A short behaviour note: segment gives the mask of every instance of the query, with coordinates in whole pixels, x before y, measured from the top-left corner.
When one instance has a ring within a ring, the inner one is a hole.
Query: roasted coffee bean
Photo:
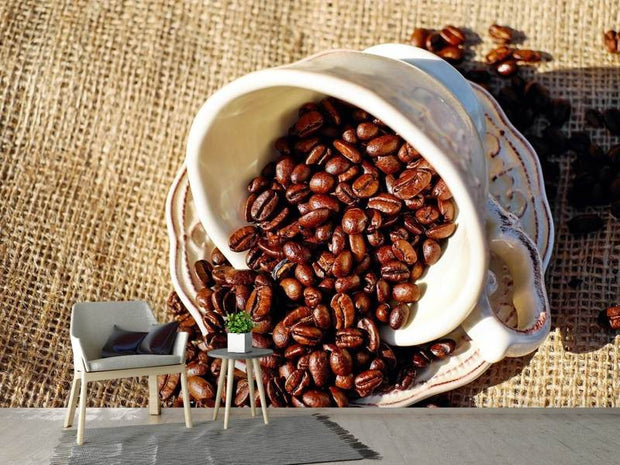
[[[300,116],[311,111],[318,111],[319,109],[318,105],[316,103],[312,102],[307,102],[300,106],[300,107],[298,111],[298,115]]]
[[[352,299],[354,303],[355,308],[358,313],[363,315],[369,312],[372,304],[372,301],[368,293],[364,291],[360,291],[353,294]]]
[[[281,137],[276,140],[274,144],[274,148],[283,155],[289,155],[291,152],[291,148],[290,143],[287,137]]]
[[[528,63],[541,62],[542,56],[540,52],[534,50],[524,49],[516,49],[512,51],[512,56],[515,60],[524,62]]]
[[[297,359],[309,353],[310,349],[306,346],[299,344],[294,344],[287,347],[284,352],[285,359]]]
[[[288,241],[283,246],[283,251],[285,256],[288,260],[297,264],[304,264],[308,262],[311,257],[311,253],[307,248],[296,242]]]
[[[285,197],[288,202],[295,205],[305,201],[312,194],[308,186],[304,184],[293,184],[289,186],[285,192]]]
[[[267,394],[272,406],[277,407],[286,407],[288,403],[288,397],[284,388],[284,383],[281,377],[269,379],[266,390]]]
[[[354,257],[357,262],[361,262],[366,255],[367,251],[366,242],[363,235],[359,234],[350,234],[349,237],[349,247]]]
[[[327,194],[333,191],[336,184],[335,178],[327,172],[318,172],[313,175],[309,182],[309,186],[311,191],[315,193],[322,194]]]
[[[357,196],[361,198],[367,198],[372,196],[378,191],[379,187],[379,183],[378,179],[374,176],[370,174],[364,174],[359,177],[353,182],[352,187],[353,193]]]
[[[599,324],[604,328],[610,330],[620,330],[620,306],[612,306],[602,311],[599,313],[598,320]]]
[[[321,165],[325,163],[327,159],[331,156],[330,151],[323,145],[315,145],[310,151],[304,162],[308,165]]]
[[[452,223],[445,223],[429,228],[426,232],[427,237],[431,239],[438,240],[444,239],[450,237],[454,232],[456,228],[456,224]]]
[[[330,195],[322,194],[315,194],[310,197],[309,203],[311,210],[323,209],[327,209],[337,213],[340,209],[340,205],[337,199]]]
[[[210,285],[212,281],[211,272],[212,274],[213,266],[208,261],[204,260],[199,260],[195,262],[194,267],[195,274],[198,279],[202,285],[206,287]]]
[[[618,53],[620,50],[620,39],[619,34],[613,30],[609,30],[604,33],[604,43],[606,48],[609,53]]]
[[[290,328],[296,324],[301,323],[305,324],[311,322],[311,318],[312,312],[310,308],[304,306],[300,306],[289,312],[282,320],[285,326]]]
[[[301,284],[297,279],[293,278],[286,278],[280,281],[280,285],[282,289],[286,295],[290,300],[296,301],[300,300],[303,296],[303,288]]]
[[[353,265],[353,256],[351,252],[346,250],[336,256],[333,262],[331,270],[332,274],[336,277],[339,278],[347,276],[351,272]]]
[[[385,374],[387,371],[387,365],[383,359],[381,358],[375,358],[370,364],[368,368],[372,370],[378,370]]]
[[[215,396],[215,392],[211,383],[205,379],[199,376],[189,376],[187,379],[188,390],[191,397],[197,401],[201,401],[207,399],[213,399]]]
[[[358,393],[361,397],[365,397],[371,393],[382,384],[383,380],[383,375],[381,371],[377,370],[367,370],[358,374],[355,378],[355,388]]]
[[[608,130],[613,134],[617,136],[620,135],[620,109],[615,108],[611,108],[604,111],[603,114],[604,123]]]
[[[506,61],[510,59],[513,51],[513,48],[505,46],[501,46],[492,50],[487,54],[485,58],[487,63],[492,65],[499,64]]]
[[[235,406],[240,407],[246,404],[249,398],[249,385],[247,379],[240,379],[237,383],[235,391],[235,395],[234,402]]]
[[[308,370],[316,386],[321,387],[327,385],[330,379],[330,364],[328,354],[323,350],[316,350],[309,355],[309,365]]]
[[[499,43],[511,43],[514,39],[514,31],[510,28],[506,26],[496,25],[498,24],[494,24],[489,27],[488,33],[493,40]]]
[[[428,225],[437,221],[440,215],[440,213],[436,208],[431,205],[426,205],[419,209],[415,213],[415,217],[418,222],[423,225]]]
[[[336,176],[340,175],[348,170],[352,166],[350,161],[344,157],[339,155],[335,155],[328,160],[325,164],[325,171],[330,174]]]
[[[398,152],[398,156],[399,160],[403,163],[408,164],[420,158],[419,152],[412,147],[409,143],[404,143],[401,147]]]
[[[368,203],[368,207],[376,210],[387,215],[395,215],[402,209],[402,204],[400,200],[394,195],[385,193],[381,193],[369,199]]]
[[[280,353],[274,351],[273,354],[267,356],[261,357],[260,361],[260,365],[267,368],[271,369],[275,369],[281,365],[282,361],[282,357]]]
[[[254,289],[251,293],[247,301],[245,309],[246,312],[251,314],[255,319],[260,319],[268,315],[271,309],[273,294],[272,288],[268,286],[261,286]]]
[[[312,268],[309,264],[305,263],[301,263],[296,265],[294,272],[294,276],[303,286],[308,287],[312,286],[315,282],[315,277]]]
[[[270,218],[274,213],[279,202],[278,195],[274,190],[267,190],[260,194],[253,203],[250,212],[252,218],[257,221],[264,221]]]
[[[306,370],[302,370],[296,369],[287,377],[285,384],[285,390],[293,396],[298,396],[302,395],[305,390],[310,387],[312,382],[311,378],[309,374]]]
[[[438,261],[442,253],[440,245],[436,241],[432,239],[426,239],[422,245],[422,249],[424,261],[427,265],[432,265]]]
[[[443,339],[432,344],[429,349],[433,356],[439,359],[444,359],[453,352],[454,352],[456,345],[455,341],[450,339]]]
[[[303,402],[307,407],[316,408],[323,408],[332,406],[330,395],[325,392],[317,390],[312,389],[305,392],[302,397]]]
[[[342,140],[350,144],[357,144],[358,140],[354,129],[355,128],[349,127],[342,133]]]
[[[420,350],[417,350],[413,353],[412,358],[412,362],[413,366],[419,369],[421,369],[425,368],[430,364],[430,360],[428,355],[424,351]]]
[[[321,100],[320,104],[331,123],[336,126],[340,126],[342,119],[339,111],[335,103],[335,99],[331,98],[327,98],[322,100]]]
[[[252,331],[258,333],[262,334],[266,334],[273,330],[273,321],[269,315],[259,320],[253,318],[252,320],[255,324]],[[224,337],[224,342],[222,346],[226,345]]]
[[[445,41],[446,42],[451,45],[454,46],[462,45],[465,41],[465,33],[460,29],[456,27],[451,25],[446,25],[440,32],[440,34]]]
[[[394,285],[392,289],[392,297],[395,301],[403,303],[410,303],[415,302],[419,300],[421,295],[419,287],[415,284],[407,282],[405,283],[399,283]]]
[[[425,48],[429,51],[433,53],[437,52],[446,46],[446,42],[442,37],[439,32],[430,32],[425,42]]]
[[[358,125],[356,129],[356,134],[359,139],[363,141],[369,140],[375,137],[379,132],[379,127],[373,123],[367,122],[363,122]]]
[[[348,182],[353,180],[358,177],[361,171],[359,167],[360,166],[353,165],[355,166],[352,166],[346,171],[338,176],[338,182]]]
[[[224,321],[222,316],[214,311],[207,311],[203,316],[203,322],[208,332],[211,333],[222,331],[224,327]]]
[[[381,265],[385,265],[387,263],[391,261],[396,260],[396,256],[394,252],[393,246],[382,246],[375,250],[375,255],[376,259]]]
[[[208,370],[208,366],[205,364],[198,361],[194,361],[187,364],[186,368],[186,372],[188,377],[195,376],[203,376],[207,374]]]
[[[328,308],[324,305],[318,305],[312,310],[313,321],[316,326],[321,329],[325,329],[326,330],[332,327],[331,315]]]
[[[253,332],[252,333],[252,345],[253,347],[262,348],[270,348],[272,344],[270,343],[272,343],[271,339],[267,336]]]
[[[199,307],[200,308],[205,311],[211,310],[213,309],[212,298],[213,291],[209,288],[205,287],[199,291],[196,297],[196,302]]]
[[[382,278],[389,282],[401,282],[409,279],[410,275],[410,271],[406,264],[397,260],[394,260],[387,263],[381,267],[381,274]]]
[[[377,281],[376,286],[376,298],[379,303],[384,303],[390,298],[391,294],[391,288],[389,284],[386,280],[382,278]]]
[[[335,280],[332,278],[324,278],[318,285],[319,289],[325,292],[329,292],[333,290],[334,288]]]
[[[316,111],[310,111],[301,115],[301,116],[294,126],[294,134],[301,138],[306,137],[316,132],[320,129],[324,122],[323,117],[320,112]]]
[[[507,77],[514,75],[518,70],[518,66],[515,61],[511,59],[506,60],[501,62],[496,65],[496,71],[500,76]]]
[[[375,163],[377,168],[384,173],[388,175],[392,175],[399,172],[402,167],[397,157],[393,155],[386,156],[380,156],[375,159]]]
[[[322,340],[323,335],[322,331],[318,328],[311,326],[298,324],[291,329],[291,336],[297,343],[308,346],[313,346],[318,344]]]
[[[272,335],[274,345],[278,348],[284,348],[289,344],[290,340],[290,332],[288,328],[284,325],[282,321],[275,325]]]
[[[366,347],[370,352],[374,352],[378,350],[380,343],[380,336],[379,331],[374,321],[370,318],[363,318],[357,323],[358,328],[362,330],[367,334],[366,343]]]
[[[377,307],[375,311],[375,316],[377,320],[383,323],[389,323],[391,309],[390,305],[386,303],[382,303],[377,306]]]
[[[409,265],[414,264],[417,260],[417,255],[412,245],[408,241],[401,239],[394,242],[391,247],[392,254],[394,258]],[[380,260],[381,263],[387,263],[387,259],[386,261]]]
[[[350,184],[344,182],[340,182],[336,187],[334,193],[337,199],[341,202],[348,206],[352,206],[358,203],[358,199],[353,190]]]
[[[405,366],[399,370],[399,372],[397,376],[395,385],[395,389],[400,390],[405,390],[411,387],[415,381],[416,375],[416,371],[414,367],[410,366]]]
[[[278,369],[278,374],[286,380],[292,373],[292,372],[296,370],[296,368],[293,362],[289,361],[288,361],[281,365]]]
[[[355,146],[352,144],[343,140],[337,140],[333,142],[334,148],[344,157],[351,162],[356,164],[362,161],[361,155]]]
[[[388,155],[395,152],[399,149],[402,142],[401,138],[395,135],[387,134],[374,138],[367,143],[366,150],[367,154],[373,157],[383,156]]]
[[[282,156],[276,164],[275,169],[276,172],[275,177],[276,181],[281,185],[285,187],[291,184],[291,175],[295,167],[295,162],[292,157],[288,156]]]
[[[358,208],[350,208],[345,211],[342,220],[342,228],[345,233],[350,234],[358,234],[362,233],[365,229],[368,223],[368,219],[365,213],[362,209]]]
[[[461,47],[449,45],[436,52],[438,56],[447,61],[453,63],[458,63],[462,61],[464,56],[464,49]]]
[[[411,45],[422,48],[426,48],[426,41],[431,31],[427,29],[423,28],[416,28],[411,35],[410,40]]]
[[[354,328],[346,328],[337,331],[335,335],[335,343],[337,347],[342,348],[352,349],[356,349],[364,345],[365,343],[364,333],[360,329]]]
[[[347,294],[337,293],[332,299],[330,305],[334,313],[335,326],[338,330],[351,327],[353,325],[355,316],[355,308],[351,299]]]
[[[340,408],[348,407],[348,399],[347,395],[343,392],[339,388],[334,386],[331,386],[328,388],[335,405]]]
[[[332,372],[336,375],[345,376],[351,373],[353,369],[353,362],[350,354],[347,349],[341,348],[335,348],[337,349],[332,351],[329,357],[329,361]]]
[[[316,228],[324,224],[329,218],[331,213],[329,209],[325,208],[321,208],[313,210],[299,218],[298,222],[302,227],[307,228]]]
[[[409,318],[410,310],[409,306],[406,304],[400,304],[395,306],[390,313],[389,320],[389,324],[391,328],[396,330],[399,329],[406,324]]]

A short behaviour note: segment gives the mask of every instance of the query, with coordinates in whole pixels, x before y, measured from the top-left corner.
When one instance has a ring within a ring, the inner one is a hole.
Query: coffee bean
[[[288,155],[291,153],[291,149],[290,142],[287,137],[281,137],[276,140],[274,144],[274,148],[283,155]]]
[[[306,158],[305,163],[308,165],[321,165],[325,163],[327,159],[331,156],[330,151],[323,145],[318,144],[314,146],[309,152]]]
[[[355,166],[352,166],[346,171],[338,176],[338,182],[348,182],[353,180],[358,177],[360,173],[360,169],[358,166],[354,165]]]
[[[301,138],[306,137],[316,132],[320,129],[324,122],[323,117],[320,112],[314,110],[302,114],[298,121],[295,123],[293,133]]]
[[[347,349],[341,348],[337,348],[331,352],[329,359],[330,366],[332,371],[335,375],[345,376],[351,373],[353,369],[353,362],[350,354]]]
[[[298,222],[302,227],[309,228],[316,228],[322,225],[329,219],[331,212],[328,208],[320,208],[311,211],[299,218]]]
[[[393,258],[405,263],[411,265],[417,261],[417,255],[412,245],[406,240],[401,239],[394,242],[391,247]],[[385,262],[380,259],[381,264]],[[386,263],[389,260],[385,260]]]
[[[330,305],[334,313],[335,323],[336,329],[344,329],[352,326],[355,318],[355,308],[351,299],[347,294],[337,293],[332,299]]]
[[[455,350],[456,344],[454,340],[448,339],[444,339],[433,343],[430,347],[430,351],[436,358],[440,359],[444,359],[449,355]]]
[[[427,29],[423,28],[416,28],[411,35],[410,40],[411,45],[422,48],[425,48],[427,39],[431,31]]]
[[[199,401],[207,399],[211,399],[215,397],[215,392],[211,383],[205,379],[199,376],[189,376],[187,379],[188,391],[190,396],[197,401]]]
[[[273,215],[279,202],[278,195],[274,190],[267,190],[260,194],[252,204],[250,212],[252,218],[257,221],[265,221]]]
[[[440,245],[436,241],[432,239],[427,239],[423,242],[422,247],[423,257],[426,264],[431,265],[438,261],[442,253]]]
[[[306,325],[298,324],[291,329],[291,336],[297,343],[308,346],[314,346],[318,344],[321,340],[323,336],[322,331],[318,328],[312,326]]]
[[[261,286],[254,289],[251,293],[246,304],[245,311],[250,314],[256,319],[260,319],[268,315],[271,309],[273,294],[271,287],[265,286]]]
[[[323,408],[332,406],[331,401],[329,394],[322,391],[312,389],[305,392],[302,397],[304,403],[307,407],[316,408]]]
[[[617,32],[613,30],[609,30],[604,33],[604,43],[606,48],[609,53],[618,53],[620,50],[620,39]]]
[[[213,309],[212,298],[213,291],[209,288],[202,288],[198,293],[196,297],[196,302],[201,309],[205,311]]]
[[[454,232],[456,228],[456,224],[452,223],[445,223],[429,228],[426,232],[427,237],[431,239],[438,240],[445,239],[451,236]]]
[[[514,75],[518,70],[518,66],[515,61],[511,59],[506,60],[501,62],[496,65],[496,71],[500,76],[507,77]]]
[[[457,63],[461,62],[464,56],[464,52],[463,48],[457,46],[449,45],[436,52],[438,56],[447,61],[453,63]]]
[[[499,64],[508,60],[509,60],[513,52],[513,48],[505,46],[501,46],[494,49],[489,52],[485,57],[487,63],[491,65]]]
[[[413,384],[415,380],[416,376],[416,371],[414,367],[410,366],[405,366],[399,370],[396,381],[395,385],[395,389],[400,390],[405,390],[410,388]]]
[[[195,262],[194,267],[195,274],[198,279],[202,285],[206,287],[210,285],[212,281],[212,275],[211,277],[213,266],[208,261],[204,260],[199,260]]]
[[[390,327],[396,330],[401,328],[408,320],[410,312],[409,306],[406,304],[400,304],[395,306],[390,313],[389,322]]]
[[[364,333],[360,329],[354,328],[346,328],[338,330],[335,335],[335,342],[336,346],[340,348],[355,349],[359,348],[365,344]]]
[[[278,348],[284,348],[289,344],[290,340],[290,332],[288,328],[284,325],[282,321],[275,325],[272,333],[272,337],[274,345]]]
[[[514,39],[514,31],[510,28],[506,26],[501,26],[496,24],[492,24],[489,28],[488,32],[493,40],[499,43],[511,43]]]
[[[436,222],[440,215],[440,213],[434,206],[430,205],[426,205],[415,211],[415,217],[419,224],[426,225]]]
[[[280,285],[282,289],[288,298],[294,301],[300,300],[303,296],[303,288],[301,284],[297,279],[293,278],[286,278],[280,281]]]
[[[397,260],[394,260],[387,263],[381,267],[381,275],[384,280],[391,282],[401,282],[409,279],[410,275],[410,271],[406,264]]]
[[[358,199],[353,190],[350,184],[344,182],[340,182],[336,187],[335,191],[335,195],[338,200],[346,205],[350,206],[354,205],[358,203]]]
[[[382,303],[377,306],[375,313],[375,316],[377,320],[381,322],[386,324],[388,323],[390,318],[391,308],[389,304],[385,303]]]
[[[330,364],[328,354],[323,350],[316,350],[310,354],[309,361],[309,367],[308,369],[316,386],[321,387],[328,384],[330,377]]]
[[[354,193],[357,197],[364,198],[370,197],[376,193],[379,188],[379,183],[378,179],[374,176],[370,174],[363,174],[354,181],[352,185],[352,189]]]
[[[333,142],[334,148],[343,156],[351,162],[356,164],[361,162],[362,160],[361,154],[358,151],[353,144],[346,142],[342,140],[337,140]]]
[[[238,229],[232,233],[229,239],[229,246],[233,252],[240,252],[248,250],[256,244],[258,240],[258,236],[256,227],[252,226],[245,226]]]
[[[327,194],[334,190],[336,182],[333,176],[326,172],[319,172],[314,174],[310,180],[309,185],[311,191],[315,193],[322,194]]]
[[[298,396],[302,395],[305,390],[310,386],[312,381],[309,374],[306,370],[302,370],[296,369],[287,377],[285,384],[285,390],[290,394],[294,396]]]
[[[392,291],[392,297],[395,301],[405,303],[410,303],[415,302],[419,300],[421,295],[419,288],[416,284],[410,283],[398,283],[393,286]]]
[[[542,57],[541,53],[537,51],[526,49],[516,49],[512,51],[512,56],[516,61],[520,61],[528,63],[539,62],[541,61]]]
[[[295,167],[295,162],[292,157],[288,156],[282,156],[276,164],[275,169],[276,172],[275,177],[276,181],[281,185],[285,187],[291,184],[291,175]]]
[[[601,311],[599,314],[598,321],[601,326],[606,329],[611,330],[620,330],[620,306],[613,306]]]
[[[439,32],[430,32],[425,42],[425,48],[429,51],[435,53],[437,52],[446,46],[446,42],[442,37]]]
[[[379,331],[374,321],[370,318],[363,318],[357,324],[358,328],[362,330],[367,334],[366,343],[366,348],[371,352],[377,351],[380,345],[380,338]]]
[[[365,230],[368,220],[367,216],[363,210],[359,208],[348,208],[345,212],[342,219],[342,228],[345,233],[350,234],[360,234]]]
[[[365,258],[367,251],[366,242],[363,235],[359,234],[351,234],[349,237],[349,247],[354,257],[357,262],[361,262]]]
[[[371,393],[382,384],[383,380],[383,374],[378,370],[367,370],[358,374],[355,378],[354,382],[356,390],[360,396],[365,397]]]
[[[340,205],[337,199],[330,195],[322,194],[315,194],[310,197],[309,203],[311,210],[322,209],[327,209],[337,213],[340,209]]]
[[[460,29],[452,25],[448,25],[443,28],[440,32],[441,37],[450,45],[455,46],[462,45],[465,41],[465,36],[464,32]]]
[[[419,369],[422,369],[427,367],[430,363],[430,359],[428,355],[424,351],[420,350],[417,350],[413,353],[412,358],[412,362],[413,366]]]
[[[188,377],[197,376],[203,376],[207,374],[208,370],[207,365],[198,361],[194,361],[187,364],[186,368],[186,372]]]
[[[344,251],[337,255],[333,263],[331,272],[334,276],[338,278],[347,276],[351,271],[353,264],[353,257],[350,251]]]
[[[337,293],[349,293],[358,289],[361,287],[361,280],[358,274],[354,274],[352,275],[336,279],[334,284],[334,288]]]
[[[384,279],[379,279],[376,284],[376,293],[377,301],[381,303],[386,302],[390,298],[391,292],[391,288],[388,282]]]
[[[368,203],[368,207],[376,210],[387,215],[394,215],[398,214],[402,207],[401,201],[394,195],[385,193],[381,193],[369,199]]]
[[[285,192],[285,197],[288,202],[295,205],[305,201],[310,196],[311,192],[308,186],[304,184],[293,184],[289,186]]]
[[[288,402],[288,397],[286,391],[284,387],[284,383],[281,377],[273,378],[269,379],[266,390],[267,391],[267,395],[271,403],[275,407],[283,407],[287,406]]]
[[[330,313],[328,309],[325,305],[317,305],[313,310],[312,315],[314,324],[319,328],[326,330],[332,328],[332,322]]]
[[[331,386],[328,388],[332,398],[337,407],[343,408],[348,406],[348,399],[347,395],[338,388],[339,387]]]
[[[311,254],[309,250],[305,247],[298,243],[289,241],[283,245],[283,250],[284,254],[288,260],[297,264],[304,264],[308,262],[311,258]]]
[[[401,138],[395,135],[389,134],[377,137],[369,141],[366,147],[366,153],[372,157],[384,156],[395,152],[399,149],[402,142]]]

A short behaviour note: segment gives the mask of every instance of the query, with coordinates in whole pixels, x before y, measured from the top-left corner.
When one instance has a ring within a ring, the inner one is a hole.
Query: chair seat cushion
[[[126,355],[107,358],[102,358],[88,361],[86,369],[90,372],[116,370],[171,365],[179,364],[183,363],[180,355],[158,355],[140,354],[138,355]]]

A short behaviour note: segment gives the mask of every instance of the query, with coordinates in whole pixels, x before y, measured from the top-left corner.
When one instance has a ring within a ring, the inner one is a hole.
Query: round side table
[[[213,416],[213,420],[217,420],[225,376],[227,377],[226,390],[226,399],[224,423],[224,429],[228,428],[229,415],[233,394],[232,390],[233,386],[235,360],[245,360],[252,417],[256,416],[256,411],[254,393],[254,385],[253,376],[256,380],[259,393],[264,423],[268,425],[268,418],[265,394],[260,366],[258,359],[272,354],[274,350],[268,349],[256,348],[252,348],[251,351],[244,353],[230,352],[226,349],[218,349],[207,352],[210,357],[222,359],[222,363],[219,376],[217,390],[216,399]]]

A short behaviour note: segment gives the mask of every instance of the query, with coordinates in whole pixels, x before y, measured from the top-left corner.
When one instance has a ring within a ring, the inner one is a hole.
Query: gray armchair
[[[69,428],[72,424],[78,399],[77,391],[80,390],[80,408],[78,422],[77,441],[79,445],[83,444],[87,392],[88,382],[101,380],[142,376],[149,376],[149,407],[151,415],[159,415],[161,412],[157,386],[157,375],[180,373],[184,403],[185,421],[188,428],[192,427],[185,367],[185,350],[188,334],[183,332],[177,333],[171,355],[128,355],[106,358],[101,358],[101,351],[115,325],[131,331],[148,331],[152,325],[157,323],[147,302],[129,301],[131,302],[87,302],[75,304],[72,310],[70,331],[74,362],[74,377],[64,426]]]

